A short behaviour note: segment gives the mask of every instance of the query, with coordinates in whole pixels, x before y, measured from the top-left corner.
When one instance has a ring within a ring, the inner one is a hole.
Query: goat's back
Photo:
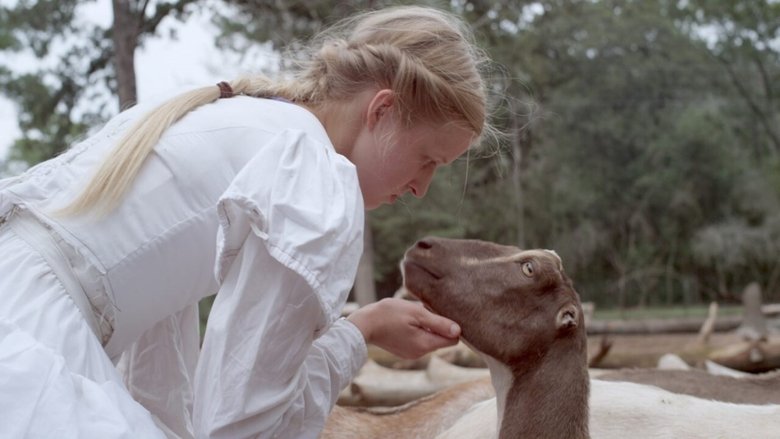
[[[780,404],[780,372],[740,378],[712,374],[699,370],[623,369],[599,375],[597,379],[607,381],[621,381],[652,385],[674,393],[682,394],[724,402],[744,404]]]
[[[456,385],[431,395],[398,407],[376,408],[360,408],[335,406],[319,439],[430,439],[451,426],[473,405],[496,396],[489,377]]]

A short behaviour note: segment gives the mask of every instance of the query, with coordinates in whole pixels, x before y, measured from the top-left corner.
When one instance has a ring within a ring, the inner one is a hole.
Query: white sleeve
[[[360,332],[348,322],[337,322],[315,342],[315,334],[325,319],[319,302],[305,280],[269,255],[258,236],[250,235],[232,265],[214,303],[210,316],[195,381],[194,427],[197,438],[265,438],[316,439],[341,389],[353,378],[366,358],[366,348]]]
[[[336,321],[325,334],[316,340],[309,352],[306,361],[306,367],[309,373],[309,400],[327,402],[327,410],[322,418],[312,419],[307,433],[316,438],[324,427],[325,418],[336,403],[340,393],[355,377],[367,360],[367,348],[364,337],[357,327],[343,319]]]
[[[325,315],[323,328],[331,325],[340,315],[341,309],[353,284],[362,250],[362,243],[364,207],[355,168],[346,158],[337,154],[331,145],[324,145],[309,138],[303,132],[285,131],[267,144],[241,169],[218,201],[217,210],[219,222],[215,276],[221,283],[248,235],[258,236],[272,257],[301,276],[315,293]]]
[[[365,344],[357,330],[343,323],[335,324],[353,282],[362,249],[363,207],[355,168],[330,146],[312,141],[304,133],[287,131],[267,144],[241,169],[218,203],[219,224],[215,274],[221,285],[211,312],[195,378],[194,427],[197,437],[316,438],[341,388],[347,384],[365,359]]]

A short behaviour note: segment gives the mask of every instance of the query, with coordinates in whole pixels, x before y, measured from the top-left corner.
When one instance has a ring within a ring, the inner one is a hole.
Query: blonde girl
[[[454,16],[428,7],[401,7],[360,14],[330,29],[312,43],[308,61],[279,81],[258,75],[191,90],[163,102],[139,105],[114,117],[102,130],[58,157],[0,183],[0,396],[0,437],[245,437],[316,438],[337,398],[367,358],[366,343],[373,343],[403,357],[414,357],[458,341],[458,325],[409,302],[389,299],[364,307],[345,320],[338,318],[354,279],[361,251],[364,212],[406,194],[423,197],[437,168],[455,160],[486,131],[486,90],[480,72],[481,58],[466,27]],[[202,348],[198,336],[197,302],[217,292]]]

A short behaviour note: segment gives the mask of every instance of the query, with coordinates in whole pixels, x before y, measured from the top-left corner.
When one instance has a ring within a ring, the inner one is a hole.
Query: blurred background
[[[766,301],[780,301],[780,6],[773,0],[625,0],[451,1],[416,2],[454,11],[472,25],[480,44],[495,62],[488,73],[494,110],[493,122],[504,134],[439,172],[425,200],[409,199],[370,212],[367,219],[366,251],[352,300],[363,303],[394,294],[401,284],[398,263],[405,249],[424,235],[484,239],[512,245],[556,249],[582,298],[605,312],[625,313],[640,310],[705,315],[708,302],[738,303],[744,286],[756,281]],[[280,53],[330,23],[356,11],[409,2],[369,1],[306,1],[128,0],[58,1],[0,0],[0,176],[11,176],[68,148],[121,110],[146,97],[188,85],[211,84],[249,72],[275,73],[286,60]]]

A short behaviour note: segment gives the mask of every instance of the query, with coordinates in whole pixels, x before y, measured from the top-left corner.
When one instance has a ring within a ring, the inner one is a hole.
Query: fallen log
[[[766,340],[768,333],[767,319],[762,311],[762,296],[761,289],[758,283],[752,281],[745,289],[742,295],[743,309],[743,319],[742,323],[736,330],[739,335],[746,341]]]
[[[706,319],[702,317],[687,317],[685,318],[651,319],[613,320],[593,320],[586,324],[587,333],[591,335],[612,334],[639,334],[698,333],[702,327]],[[720,316],[713,324],[713,332],[723,332],[735,330],[742,322],[742,316]]]

